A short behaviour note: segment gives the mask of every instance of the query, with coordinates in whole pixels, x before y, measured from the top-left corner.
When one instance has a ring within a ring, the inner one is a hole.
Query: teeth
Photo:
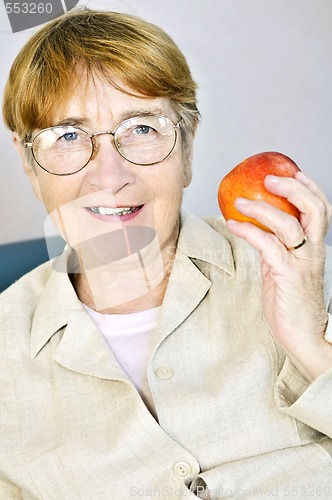
[[[94,213],[102,215],[123,215],[128,214],[134,212],[136,207],[121,207],[117,208],[101,207],[91,207],[91,209]]]

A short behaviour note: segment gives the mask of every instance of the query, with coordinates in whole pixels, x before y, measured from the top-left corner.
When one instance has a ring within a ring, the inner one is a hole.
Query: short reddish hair
[[[73,85],[73,77],[78,66],[85,68],[88,73],[100,72],[114,85],[111,79],[112,74],[133,91],[133,95],[139,94],[148,97],[166,97],[183,123],[182,131],[184,142],[191,142],[199,117],[196,101],[196,84],[193,79],[185,57],[170,37],[160,28],[137,17],[114,12],[105,12],[83,9],[68,13],[50,22],[32,36],[17,56],[12,66],[4,94],[3,115],[5,123],[12,131],[16,131],[22,139],[31,137],[32,131],[52,126],[52,113],[67,101],[69,93]]]

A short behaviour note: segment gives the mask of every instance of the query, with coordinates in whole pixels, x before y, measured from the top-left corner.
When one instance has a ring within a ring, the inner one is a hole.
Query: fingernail
[[[300,171],[296,173],[296,176],[298,180],[309,181],[309,178],[301,171]]]
[[[245,205],[249,203],[249,200],[245,198],[239,197],[237,199],[236,197],[235,203],[238,205]]]
[[[280,177],[272,175],[268,175],[264,178],[269,182],[275,184],[279,183],[280,181]]]

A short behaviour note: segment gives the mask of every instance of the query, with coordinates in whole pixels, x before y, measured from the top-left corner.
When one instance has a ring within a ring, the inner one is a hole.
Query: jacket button
[[[174,466],[174,472],[176,476],[183,479],[189,477],[191,473],[191,468],[189,464],[185,462],[179,461],[181,462],[177,462]]]
[[[174,374],[174,372],[172,368],[168,366],[164,365],[163,366],[159,366],[155,371],[156,375],[159,379],[166,380],[172,378]]]

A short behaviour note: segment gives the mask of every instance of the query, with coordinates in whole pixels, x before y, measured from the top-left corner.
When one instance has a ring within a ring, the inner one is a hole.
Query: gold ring
[[[287,247],[288,252],[289,251],[296,250],[300,248],[306,243],[307,239],[306,235],[304,235],[304,237],[302,241],[297,245],[293,247]]]

